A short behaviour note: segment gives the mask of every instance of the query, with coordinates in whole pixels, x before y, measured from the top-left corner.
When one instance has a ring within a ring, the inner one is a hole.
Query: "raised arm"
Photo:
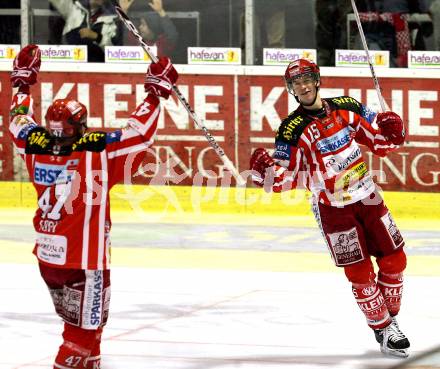
[[[145,90],[148,94],[142,103],[134,110],[129,119],[126,127],[107,134],[106,138],[109,163],[109,169],[111,169],[113,174],[111,180],[113,184],[136,171],[144,155],[138,155],[152,145],[157,128],[157,123],[160,110],[160,97],[167,99],[172,91],[172,87],[177,80],[178,74],[168,57],[161,57],[158,62],[150,65],[147,72],[144,86]]]
[[[356,130],[355,140],[359,143],[367,146],[375,154],[381,156],[386,156],[388,152],[395,150],[404,142],[405,136],[405,131],[402,119],[395,112],[387,112],[375,114],[370,112],[367,108],[363,107],[362,112],[359,116],[359,119],[355,122],[354,126]],[[375,129],[372,125],[375,121],[380,129]]]
[[[15,58],[13,64],[13,70],[11,74],[11,83],[13,88],[19,88],[13,97],[10,109],[10,121],[9,130],[15,144],[20,154],[24,154],[29,133],[39,127],[34,119],[33,104],[33,100],[30,91],[30,86],[37,82],[37,77],[41,63],[41,53],[38,46],[32,44],[23,48]]]

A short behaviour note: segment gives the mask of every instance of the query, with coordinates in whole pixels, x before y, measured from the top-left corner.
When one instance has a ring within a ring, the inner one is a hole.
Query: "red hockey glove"
[[[145,85],[144,83],[145,92],[149,92],[157,96],[167,99],[171,93],[173,85],[175,84],[178,78],[178,74],[168,57],[160,57],[157,63],[152,63],[149,67],[145,79]]]
[[[23,48],[18,54],[15,58],[13,64],[13,70],[11,74],[11,82],[13,87],[29,86],[35,84],[37,80],[37,75],[39,71],[41,63],[41,52],[37,45],[31,44]]]
[[[250,159],[250,169],[255,172],[252,175],[252,179],[255,184],[261,187],[263,186],[264,180],[266,173],[267,168],[272,167],[276,164],[272,158],[264,148],[257,148],[253,153]]]
[[[393,144],[397,145],[401,145],[404,141],[405,137],[405,131],[403,122],[399,115],[393,112],[378,113],[376,120],[379,127],[383,136],[389,141]]]
[[[250,162],[250,168],[253,172],[252,177],[253,182],[260,187],[264,187],[265,191],[268,192],[272,191],[277,192],[281,192],[284,178],[285,167],[277,166],[272,158],[265,149],[261,148],[257,148],[254,152],[251,157]]]

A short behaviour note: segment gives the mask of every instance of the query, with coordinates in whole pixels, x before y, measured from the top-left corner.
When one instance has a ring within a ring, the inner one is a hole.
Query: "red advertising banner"
[[[274,134],[281,120],[297,106],[293,96],[287,94],[281,76],[227,75],[198,75],[182,74],[179,80],[179,88],[214,137],[240,172],[247,170],[251,151],[257,147],[273,148]],[[384,96],[391,109],[401,115],[406,125],[408,136],[405,145],[385,158],[374,157],[368,150],[364,150],[366,161],[370,169],[376,173],[376,181],[385,190],[440,192],[440,107],[438,103],[440,84],[439,79],[380,78]],[[159,127],[155,143],[146,156],[142,167],[135,179],[136,183],[147,183],[160,174],[168,183],[190,185],[201,180],[206,184],[228,184],[231,175],[225,171],[221,161],[175,97],[162,101],[163,108],[159,121]],[[98,130],[123,127],[130,113],[143,98],[143,74],[72,72],[47,72],[39,74],[39,82],[32,90],[35,103],[36,117],[39,122],[53,99],[69,97],[80,100],[89,110],[88,126]],[[372,86],[371,78],[323,77],[321,93],[323,97],[350,95],[374,109],[379,109],[376,93]],[[7,132],[9,103],[11,96],[9,73],[0,71],[0,91],[3,103],[0,108],[0,180],[12,180],[17,177],[14,172],[13,148]]]

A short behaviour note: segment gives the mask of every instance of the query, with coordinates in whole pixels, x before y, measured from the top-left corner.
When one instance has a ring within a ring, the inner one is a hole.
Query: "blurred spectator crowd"
[[[247,49],[245,31],[247,22],[245,0],[118,0],[121,6],[133,21],[147,44],[156,46],[159,56],[166,55],[171,57],[175,63],[186,63],[186,47],[191,46],[214,47],[241,47],[244,54]],[[317,49],[319,65],[332,66],[335,62],[335,49],[363,49],[352,13],[351,0],[254,0],[253,25],[252,29],[254,42],[254,64],[261,64],[263,48],[304,48]],[[110,0],[29,0],[30,9],[45,9],[47,16],[41,16],[31,22],[31,42],[42,44],[62,44],[87,45],[89,61],[104,62],[104,46],[137,45],[137,40],[125,29],[114,10]],[[408,50],[440,50],[440,0],[355,0],[358,9],[369,48],[373,50],[390,50],[391,66],[405,68]],[[20,0],[0,1],[0,44],[20,44],[20,17],[1,12],[6,9],[20,9]]]

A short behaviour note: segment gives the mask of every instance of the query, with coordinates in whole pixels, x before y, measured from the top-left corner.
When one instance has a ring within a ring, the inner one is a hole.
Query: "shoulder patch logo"
[[[275,159],[284,160],[290,160],[291,152],[291,146],[288,144],[283,142],[277,141],[275,147],[276,145],[276,148],[274,153],[274,157]]]
[[[76,142],[72,146],[72,151],[81,151],[85,150],[90,151],[98,151],[96,152],[102,151],[105,147],[105,143],[106,133],[100,132],[91,132],[87,133],[83,136]]]
[[[301,116],[297,116],[289,121],[285,127],[283,131],[283,137],[287,140],[291,140],[293,136],[293,133],[295,129],[300,123],[304,121],[304,118]]]
[[[377,114],[376,112],[375,112],[371,109],[365,106],[362,106],[361,111],[361,116],[371,124],[374,120],[374,119]]]
[[[331,101],[338,105],[340,105],[348,103],[354,104],[359,107],[360,107],[360,103],[358,101],[351,97],[339,97],[331,99]]]
[[[38,130],[40,131],[35,131],[31,133],[28,137],[28,145],[31,146],[38,146],[43,149],[47,148],[48,145],[50,141],[50,139],[47,133],[47,132]]]

